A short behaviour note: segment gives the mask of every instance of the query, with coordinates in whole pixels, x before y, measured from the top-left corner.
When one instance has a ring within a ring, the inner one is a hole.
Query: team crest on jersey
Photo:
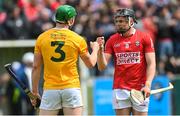
[[[130,46],[130,42],[124,42],[125,48],[129,48]]]
[[[136,46],[139,46],[140,44],[139,40],[138,42],[137,40],[135,43]]]
[[[125,45],[125,48],[129,48],[129,44],[127,42]]]

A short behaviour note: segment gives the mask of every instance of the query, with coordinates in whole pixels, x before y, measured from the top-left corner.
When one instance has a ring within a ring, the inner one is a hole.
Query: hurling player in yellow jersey
[[[95,66],[97,59],[97,53],[99,49],[99,44],[96,42],[91,42],[92,53],[90,54],[87,49],[87,45],[85,40],[81,36],[74,32],[68,29],[74,24],[75,17],[77,13],[75,9],[71,6],[67,5],[61,5],[57,10],[55,15],[56,21],[56,27],[48,30],[41,34],[38,38],[36,42],[34,53],[35,54],[32,75],[33,87],[32,91],[34,95],[39,96],[38,89],[38,85],[40,78],[40,73],[42,65],[44,66],[44,84],[43,89],[44,89],[41,101],[39,114],[41,115],[45,114],[46,115],[54,115],[58,114],[59,109],[63,109],[64,115],[82,115],[82,98],[81,94],[79,77],[77,67],[77,63],[79,55],[88,68],[91,68]],[[32,103],[34,106],[37,102],[33,99]]]

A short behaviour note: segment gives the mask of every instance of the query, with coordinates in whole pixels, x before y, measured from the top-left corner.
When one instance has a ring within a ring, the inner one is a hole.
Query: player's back
[[[87,49],[87,46],[85,40],[80,36],[74,32],[68,29],[62,28],[64,29],[58,29],[54,28],[47,31],[40,35],[37,41],[37,48],[39,45],[39,48],[43,57],[44,67],[44,78],[45,82],[44,87],[46,89],[54,89],[65,88],[78,87],[80,86],[79,81],[79,77],[77,69],[77,62],[79,54],[82,54],[83,50]]]

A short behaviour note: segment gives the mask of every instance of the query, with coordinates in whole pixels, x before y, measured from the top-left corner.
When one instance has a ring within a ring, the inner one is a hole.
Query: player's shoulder
[[[112,34],[109,38],[113,39],[119,37],[119,33],[116,33]]]
[[[49,34],[52,30],[53,29],[48,29],[50,30],[47,30],[42,33],[38,36],[38,39],[42,39],[48,36],[46,35]]]
[[[68,29],[68,35],[75,39],[76,40],[82,40],[83,39],[84,41],[84,38],[80,35],[77,33],[73,31]]]
[[[144,43],[144,42],[146,43],[149,42],[147,43],[152,42],[152,39],[149,33],[143,31],[137,30],[136,29],[137,35],[136,37],[138,37],[138,39]]]
[[[119,37],[119,33],[115,33],[111,35],[107,40],[107,42],[111,42],[115,40]]]

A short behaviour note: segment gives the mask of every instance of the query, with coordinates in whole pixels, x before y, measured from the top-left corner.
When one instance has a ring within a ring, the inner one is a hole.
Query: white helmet
[[[28,52],[24,54],[22,58],[22,62],[25,63],[33,63],[34,59],[34,54],[32,52]]]

